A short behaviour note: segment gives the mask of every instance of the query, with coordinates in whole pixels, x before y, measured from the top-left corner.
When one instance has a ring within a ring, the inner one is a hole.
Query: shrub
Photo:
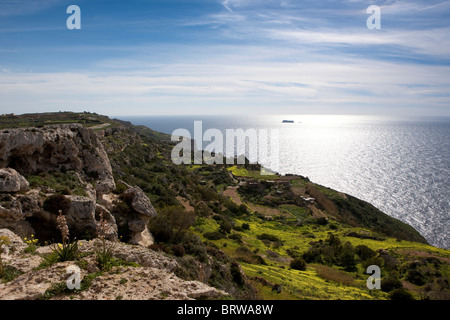
[[[370,258],[376,255],[375,251],[364,245],[359,245],[355,247],[355,253],[360,257],[361,261],[365,261]]]
[[[245,284],[245,280],[240,268],[239,264],[235,261],[233,261],[230,266],[230,271],[233,281],[239,285],[242,286]]]
[[[393,277],[388,277],[381,279],[381,290],[385,292],[390,292],[396,289],[402,288],[403,286],[401,281]]]
[[[248,208],[245,204],[241,204],[239,207],[239,212],[243,214],[248,214]]]
[[[116,182],[116,189],[112,192],[116,194],[121,194],[127,190],[128,189],[127,186],[122,183],[118,182],[117,184]]]
[[[273,242],[282,242],[282,240],[278,237],[277,236],[265,233],[262,234],[257,236],[258,239],[261,240],[267,240]]]
[[[43,209],[49,212],[57,215],[60,209],[64,215],[67,214],[70,208],[71,201],[63,195],[61,194],[55,194],[50,196],[45,200],[43,205]]]
[[[300,257],[301,255],[296,249],[292,248],[288,248],[286,251],[287,254],[292,258]]]
[[[370,265],[375,265],[381,268],[383,265],[383,259],[375,256],[368,259],[362,263],[362,268],[363,266],[364,272],[365,272]]]
[[[207,232],[203,234],[204,237],[209,240],[219,240],[224,238],[224,235],[220,232],[214,231],[216,232]]]
[[[250,230],[250,225],[247,223],[243,223],[242,225],[242,229],[245,230]]]
[[[193,212],[189,212],[180,207],[175,206],[171,206],[160,209],[157,215],[151,219],[149,224],[150,232],[152,233],[156,240],[163,242],[169,242],[179,233],[187,229],[194,224],[196,216]]]
[[[302,254],[302,258],[303,258],[305,262],[310,263],[323,263],[323,260],[321,254],[320,249],[316,248],[310,248],[310,249]]]
[[[220,232],[225,233],[230,233],[233,227],[232,223],[229,220],[225,219],[220,222],[219,227]]]
[[[406,275],[406,280],[416,285],[421,286],[425,284],[426,282],[425,276],[419,271],[415,270],[409,270],[407,276]]]
[[[334,235],[335,234],[329,233],[328,232],[328,236],[325,242],[331,246],[336,247],[342,246],[341,245],[341,241],[339,237]]]
[[[236,258],[240,261],[251,264],[258,264],[265,265],[267,264],[263,258],[250,250],[249,248],[243,246],[239,247],[235,250],[236,256]]]
[[[178,257],[180,257],[184,256],[186,251],[185,250],[183,246],[178,244],[173,244],[172,247],[173,254]]]
[[[236,241],[238,243],[242,243],[242,236],[239,234],[231,234],[228,236],[228,240],[229,239]]]
[[[346,271],[353,271],[356,269],[356,265],[357,263],[355,258],[355,254],[353,248],[353,247],[350,242],[346,242],[342,249],[342,251],[340,255],[339,256],[339,262],[341,266],[345,268]]]
[[[414,300],[414,299],[411,293],[407,290],[403,288],[393,290],[389,295],[389,298],[392,300]]]
[[[291,268],[296,270],[305,271],[306,269],[306,263],[302,258],[298,257],[296,258],[295,258],[291,261],[290,266]]]

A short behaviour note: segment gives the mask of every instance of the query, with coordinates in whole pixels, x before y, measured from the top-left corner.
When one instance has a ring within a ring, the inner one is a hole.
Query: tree
[[[233,226],[231,222],[227,219],[223,219],[220,223],[219,230],[220,232],[225,233],[230,233],[232,229]]]
[[[339,257],[339,264],[343,267],[344,267],[346,271],[354,271],[356,268],[357,263],[355,257],[355,255],[353,247],[350,242],[346,242],[343,247],[341,253]]]
[[[151,219],[149,226],[150,230],[157,240],[164,242],[169,242],[176,234],[181,232],[187,229],[192,226],[195,221],[196,215],[192,212],[188,212],[183,208],[176,206],[172,206],[168,207],[165,207],[159,210],[158,215]]]

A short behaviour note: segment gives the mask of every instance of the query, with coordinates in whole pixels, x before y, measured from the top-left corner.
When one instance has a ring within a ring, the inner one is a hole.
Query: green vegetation
[[[37,175],[30,175],[26,177],[29,183],[31,188],[39,187],[45,191],[52,191],[64,195],[87,196],[86,190],[86,186],[82,184],[77,176],[75,171],[68,171],[66,172],[43,172]]]
[[[277,179],[280,178],[276,175],[262,175],[260,171],[256,170],[248,170],[244,167],[234,166],[227,168],[233,175],[237,177],[241,177],[254,178],[260,180],[270,180]]]
[[[431,299],[450,299],[450,251],[430,246],[418,232],[408,225],[383,213],[369,203],[313,183],[307,178],[299,176],[260,175],[260,165],[247,163],[243,165],[174,165],[171,160],[171,150],[174,145],[169,136],[149,129],[91,114],[61,114],[52,117],[44,115],[38,119],[39,126],[60,121],[74,121],[88,126],[110,123],[112,128],[121,128],[112,134],[105,134],[101,139],[108,153],[116,182],[115,193],[118,197],[112,212],[115,217],[135,214],[124,194],[127,186],[119,181],[139,186],[150,198],[158,214],[148,223],[156,243],[150,248],[175,257],[178,263],[175,273],[183,279],[205,281],[216,288],[230,292],[237,299]],[[76,178],[76,172],[53,172],[26,177],[31,185],[54,190],[59,196],[43,198],[48,211],[53,212],[64,208],[64,195],[81,195],[84,188]],[[368,265],[379,265],[382,275],[381,290],[369,290],[366,285],[368,276],[366,272]],[[127,224],[117,220],[120,235],[125,242],[129,233]],[[2,119],[5,129],[20,123],[30,123],[32,116],[24,119],[14,119],[14,125]],[[109,256],[98,263],[107,269],[119,262]],[[47,295],[59,294],[57,288],[52,288]]]
[[[88,127],[96,126],[105,123],[113,122],[108,117],[92,113],[58,112],[60,113],[45,113],[25,114],[18,116],[9,115],[0,117],[0,129],[23,127],[40,127],[49,125],[68,124],[78,123]]]

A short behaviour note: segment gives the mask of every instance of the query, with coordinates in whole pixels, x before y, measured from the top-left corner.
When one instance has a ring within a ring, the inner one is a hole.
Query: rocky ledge
[[[34,253],[26,253],[28,245],[18,236],[7,229],[0,229],[0,235],[8,238],[10,243],[3,247],[4,251],[2,255],[3,264],[12,268],[21,275],[8,282],[0,284],[0,300],[26,300],[47,299],[60,300],[69,299],[92,300],[113,300],[117,299],[132,300],[157,300],[168,299],[173,300],[216,299],[227,296],[228,294],[198,281],[186,281],[176,276],[173,271],[177,266],[177,261],[159,252],[136,245],[106,241],[106,245],[111,248],[112,256],[121,262],[107,271],[102,271],[96,261],[96,253],[103,245],[100,239],[89,241],[79,241],[79,258],[75,261],[58,262],[50,265],[44,265],[45,256],[52,253],[52,246],[39,246]],[[67,286],[67,281],[73,274],[74,268],[78,270],[82,286],[80,290],[70,290]]]

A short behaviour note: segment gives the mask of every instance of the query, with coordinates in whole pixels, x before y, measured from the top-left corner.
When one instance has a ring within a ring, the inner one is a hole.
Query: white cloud
[[[69,108],[84,105],[95,106],[106,111],[112,108],[123,114],[135,108],[145,114],[148,107],[153,106],[150,112],[166,113],[171,109],[173,113],[199,109],[203,105],[203,112],[217,113],[230,108],[236,108],[236,113],[250,112],[258,105],[260,110],[286,112],[292,109],[309,111],[345,109],[357,105],[366,107],[355,111],[376,113],[380,107],[398,111],[405,107],[425,107],[438,109],[450,101],[448,90],[450,83],[448,76],[450,67],[387,63],[361,59],[326,63],[321,62],[285,63],[278,62],[266,63],[263,68],[259,63],[243,63],[231,57],[227,64],[205,62],[196,64],[172,64],[148,66],[139,71],[119,71],[115,73],[18,73],[0,74],[0,101],[6,101],[11,110],[0,110],[4,113],[27,107],[30,111],[46,107],[58,107],[65,106]]]

